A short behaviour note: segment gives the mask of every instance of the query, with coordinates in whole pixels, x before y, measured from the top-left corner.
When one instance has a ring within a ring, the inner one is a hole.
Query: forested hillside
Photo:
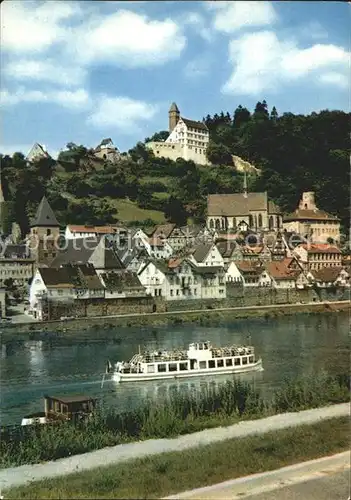
[[[65,152],[61,153],[57,161],[50,159],[43,159],[29,166],[22,153],[16,153],[11,157],[1,155],[3,192],[7,201],[4,213],[4,227],[9,231],[12,221],[18,221],[24,234],[28,231],[29,219],[45,192],[60,222],[99,224],[121,220],[130,224],[149,225],[166,220],[183,223],[189,218],[198,221],[204,220],[207,194],[237,192],[242,190],[243,174],[236,172],[230,155],[234,154],[260,168],[262,172],[260,176],[249,175],[249,189],[255,191],[267,190],[270,197],[287,212],[295,209],[302,191],[315,190],[317,204],[322,208],[341,217],[344,229],[348,230],[349,206],[349,136],[350,114],[339,111],[324,111],[306,116],[287,113],[280,116],[274,107],[269,112],[266,102],[257,103],[254,113],[240,106],[232,114],[223,112],[205,118],[211,137],[208,153],[212,166],[199,166],[183,160],[173,161],[155,157],[144,147],[149,138],[134,147],[115,165],[94,158],[91,151],[82,145],[68,144]],[[165,139],[167,131],[159,131],[151,139]]]

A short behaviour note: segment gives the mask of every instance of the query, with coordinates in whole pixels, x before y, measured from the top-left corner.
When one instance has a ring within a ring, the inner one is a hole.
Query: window
[[[186,362],[183,362],[179,363],[179,369],[180,371],[184,371],[188,370],[188,363]]]
[[[172,288],[170,291],[170,295],[173,296],[173,292],[174,292]]]
[[[232,366],[233,364],[233,360],[231,359],[226,359],[226,363],[225,363],[227,367]]]
[[[155,365],[151,364],[153,365],[148,365],[147,368],[147,373],[155,373]]]
[[[206,361],[200,361],[199,364],[199,368],[202,369],[206,369]]]
[[[224,366],[224,360],[222,359],[218,360],[217,361],[217,368],[220,368]]]
[[[51,229],[47,229],[47,236],[51,235]]]
[[[243,357],[242,359],[242,363],[243,365],[247,365],[248,361],[248,358],[247,357]]]
[[[208,368],[215,368],[215,360],[209,360],[208,363]]]
[[[177,363],[170,363],[169,366],[169,372],[172,372],[177,371]]]
[[[241,364],[240,359],[241,358],[234,358],[234,364],[235,366],[239,366]]]
[[[254,356],[249,356],[249,363],[254,363]]]
[[[158,372],[166,372],[166,364],[158,364]]]

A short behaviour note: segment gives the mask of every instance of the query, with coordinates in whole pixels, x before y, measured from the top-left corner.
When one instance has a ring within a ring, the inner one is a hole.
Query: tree
[[[276,122],[278,118],[278,114],[277,110],[275,106],[273,106],[273,107],[270,114],[270,119],[275,122]]]
[[[168,137],[169,135],[169,131],[162,130],[164,131],[160,131],[152,135],[151,138],[145,138],[144,143],[150,142],[153,141],[157,142],[160,141],[164,142]]]
[[[169,222],[175,223],[181,226],[186,224],[187,220],[187,213],[181,201],[175,197],[171,196],[165,205],[164,213],[166,218]]]
[[[250,111],[246,108],[239,105],[234,112],[233,121],[233,126],[238,129],[244,124],[250,121],[251,117],[251,115]]]
[[[269,119],[269,115],[266,101],[264,99],[261,104],[261,102],[259,102],[257,103],[255,108],[253,116],[254,120],[258,121],[263,120],[267,120]]]
[[[229,165],[233,163],[231,152],[227,146],[223,144],[216,144],[211,141],[210,142],[207,149],[207,157],[209,161],[213,164],[218,165]]]

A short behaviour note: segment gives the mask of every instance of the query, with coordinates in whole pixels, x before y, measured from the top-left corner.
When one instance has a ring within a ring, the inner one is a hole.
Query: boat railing
[[[254,354],[254,348],[250,346],[241,346],[243,347],[235,346],[230,346],[232,347],[216,348],[212,348],[212,357],[214,358],[227,357],[240,356]]]

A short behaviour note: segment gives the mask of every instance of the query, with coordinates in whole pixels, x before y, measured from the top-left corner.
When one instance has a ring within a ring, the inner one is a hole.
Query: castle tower
[[[40,203],[35,216],[31,224],[29,240],[30,244],[31,253],[36,262],[36,266],[49,266],[56,256],[58,252],[58,242],[60,234],[60,226],[52,209],[44,195]]]
[[[177,124],[179,120],[180,116],[180,112],[176,104],[176,103],[173,102],[169,110],[169,132],[171,133]]]
[[[316,210],[315,197],[315,193],[313,192],[304,192],[300,201],[299,207],[300,211],[301,209]]]

